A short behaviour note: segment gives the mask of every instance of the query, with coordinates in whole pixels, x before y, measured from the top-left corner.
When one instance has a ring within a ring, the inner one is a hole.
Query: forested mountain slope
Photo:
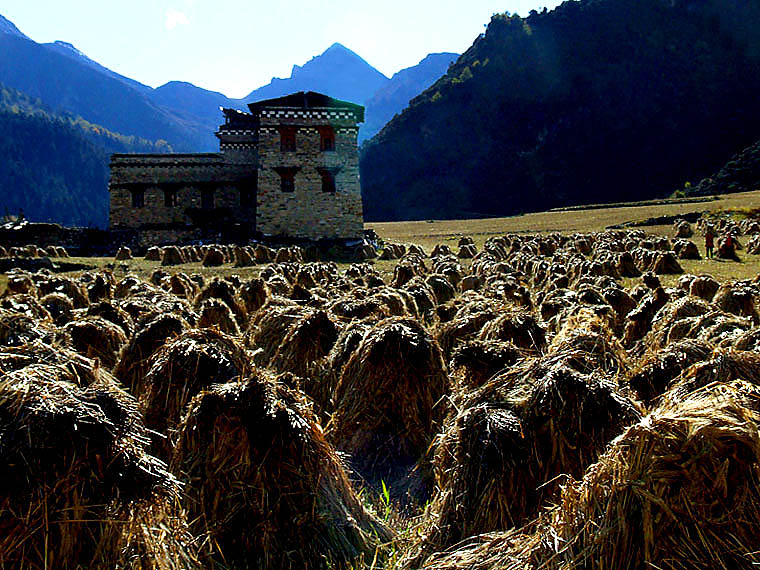
[[[360,163],[366,218],[373,220],[505,215],[569,204],[639,199],[662,195],[711,173],[734,154],[760,138],[760,68],[757,45],[760,3],[743,0],[569,0],[551,12],[533,12],[526,18],[504,15],[494,16],[486,31],[440,80],[410,103],[410,107],[365,145]]]

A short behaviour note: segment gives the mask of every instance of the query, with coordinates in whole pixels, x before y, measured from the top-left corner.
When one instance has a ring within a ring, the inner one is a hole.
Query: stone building
[[[363,220],[359,178],[357,137],[359,124],[364,120],[364,107],[313,92],[299,93],[250,104],[248,113],[232,109],[223,109],[225,121],[216,134],[220,142],[220,152],[203,154],[114,154],[111,159],[110,198],[110,228],[139,230],[141,245],[197,239],[225,233],[246,236],[260,235],[312,239],[356,239],[362,236]]]

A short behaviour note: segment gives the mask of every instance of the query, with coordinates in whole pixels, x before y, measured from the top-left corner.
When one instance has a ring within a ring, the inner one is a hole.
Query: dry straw
[[[237,568],[317,569],[362,567],[362,561],[368,565],[378,556],[381,545],[391,538],[390,531],[364,508],[352,488],[339,458],[324,436],[300,395],[275,382],[266,372],[258,370],[248,379],[214,387],[201,393],[193,400],[179,429],[179,441],[173,461],[174,470],[184,473],[186,502],[195,532],[206,536],[205,563]]]
[[[150,366],[150,357],[161,347],[188,327],[187,323],[179,316],[169,314],[159,316],[138,330],[121,351],[118,362],[114,369],[114,374],[129,390],[133,395],[138,396],[143,392],[143,384],[144,378]]]
[[[168,458],[171,454],[173,430],[182,417],[186,404],[199,392],[215,383],[223,383],[243,374],[250,368],[249,355],[236,339],[213,329],[203,329],[186,331],[156,352],[151,359],[151,366],[144,380],[144,389],[138,396],[144,407],[147,426],[166,437],[155,437],[153,449],[160,458]]]
[[[146,454],[147,435],[134,399],[118,388],[114,380],[102,371],[92,371],[98,379],[84,390],[71,382],[72,372],[63,366],[33,365],[6,375],[0,382],[0,476],[3,482],[0,504],[2,532],[0,536],[0,568],[102,568],[135,567],[128,562],[130,550],[142,553],[139,568],[169,568],[192,567],[193,557],[188,535],[157,536],[156,513],[161,510],[164,523],[181,528],[182,522],[170,508],[179,490],[176,482],[161,462]],[[131,533],[139,519],[143,534],[139,537]],[[172,562],[172,558],[188,563],[184,566]]]
[[[423,458],[440,426],[446,410],[444,398],[449,392],[449,380],[442,352],[436,341],[415,319],[393,317],[382,321],[368,331],[345,365],[335,392],[335,411],[328,429],[329,436],[338,448],[352,454],[352,464],[359,469],[360,473],[371,480],[399,476]]]

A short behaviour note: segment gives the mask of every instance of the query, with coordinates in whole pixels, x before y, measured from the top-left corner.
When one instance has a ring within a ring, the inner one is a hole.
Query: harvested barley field
[[[370,224],[380,237],[378,258],[353,262],[314,258],[303,248],[203,246],[151,248],[143,259],[123,249],[117,258],[72,259],[92,268],[68,273],[13,270],[2,276],[0,312],[0,568],[427,569],[753,569],[760,563],[760,218],[760,192],[707,201],[634,205],[534,214],[498,220]],[[719,236],[733,231],[742,248],[729,251],[719,239],[718,259],[706,259],[702,234],[710,224]],[[653,225],[606,228],[649,219]]]

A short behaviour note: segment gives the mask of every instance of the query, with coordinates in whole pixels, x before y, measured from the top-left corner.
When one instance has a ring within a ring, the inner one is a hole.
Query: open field
[[[609,568],[755,568],[760,562],[760,311],[760,256],[739,252],[741,260],[675,260],[666,241],[603,230],[607,225],[708,209],[741,217],[760,207],[759,192],[712,202],[648,205],[534,214],[506,219],[369,224],[386,243],[420,244],[428,255],[364,263],[298,262],[204,268],[199,262],[162,267],[159,261],[70,258],[93,269],[62,274],[17,272],[1,278],[0,310],[0,482],[0,507],[5,535],[0,536],[0,567],[34,568],[288,569],[347,570],[605,570]],[[471,260],[456,257],[460,237],[471,236],[479,253]],[[671,225],[640,228],[657,236],[671,236]],[[454,253],[428,257],[436,243],[448,245]],[[675,263],[688,274],[713,276],[684,280]],[[704,254],[701,235],[692,238]]]
[[[599,209],[533,213],[509,217],[472,220],[444,220],[374,223],[365,224],[386,240],[417,243],[427,248],[439,243],[454,243],[463,235],[472,236],[478,246],[489,237],[506,233],[583,233],[603,230],[609,226],[661,216],[682,215],[695,212],[719,213],[724,211],[760,208],[760,191],[723,195],[718,200],[707,202],[687,202],[675,204],[604,208]],[[643,227],[645,231],[667,236],[673,231],[669,225]]]

